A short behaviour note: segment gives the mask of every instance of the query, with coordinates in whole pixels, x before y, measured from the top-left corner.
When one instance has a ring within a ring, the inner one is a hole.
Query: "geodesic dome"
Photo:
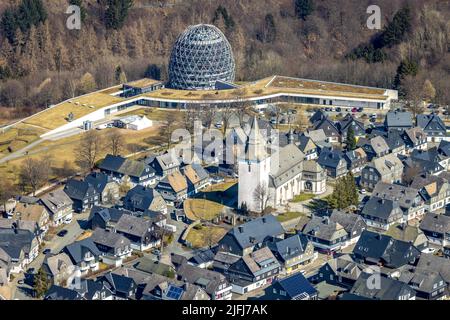
[[[216,26],[201,24],[188,27],[178,38],[172,50],[169,65],[169,86],[174,89],[193,90],[203,90],[214,89],[216,81],[222,81],[233,82],[235,75],[235,64],[231,46],[222,32]]]

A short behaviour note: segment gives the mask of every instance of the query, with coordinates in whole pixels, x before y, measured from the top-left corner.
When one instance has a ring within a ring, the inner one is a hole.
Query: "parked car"
[[[355,107],[351,109],[352,113],[354,113],[358,112],[358,109]]]
[[[339,107],[336,107],[335,111],[337,112],[341,112],[343,110]]]
[[[62,230],[56,234],[60,237],[64,237],[68,232],[68,231],[64,229],[65,230]]]
[[[358,112],[363,112],[364,110],[364,108],[363,107],[359,107],[358,110]]]

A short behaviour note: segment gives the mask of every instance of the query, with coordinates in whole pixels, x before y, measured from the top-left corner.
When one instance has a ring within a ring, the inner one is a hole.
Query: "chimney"
[[[238,227],[239,233],[243,233],[244,231],[242,226],[240,226]]]
[[[264,223],[266,223],[266,218],[264,216],[262,219],[263,224]]]

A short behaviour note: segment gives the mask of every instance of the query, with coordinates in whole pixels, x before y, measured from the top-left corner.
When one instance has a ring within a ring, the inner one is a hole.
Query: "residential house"
[[[446,154],[447,150],[444,150],[447,148],[441,147],[438,148],[434,147],[427,150],[428,151],[418,150],[414,150],[411,154],[411,158],[415,161],[425,161],[442,166],[442,170],[446,170],[445,171],[449,169],[450,157]]]
[[[347,163],[342,152],[340,151],[327,149],[322,151],[319,156],[317,162],[322,168],[326,170],[328,176],[332,178],[338,178],[346,175],[348,171],[347,167]]]
[[[268,284],[271,284],[275,277],[279,274],[281,267],[279,263],[271,251],[268,247],[264,247],[242,257],[229,267],[228,271],[225,274],[227,278],[232,285],[232,290],[234,293],[243,294],[250,292]]]
[[[423,231],[416,226],[409,225],[405,223],[400,224],[395,224],[391,226],[385,234],[393,238],[394,239],[399,240],[413,244],[416,248],[422,251],[428,248],[428,240],[426,236]]]
[[[322,129],[318,130],[307,130],[302,134],[309,138],[311,138],[313,142],[317,145],[319,144],[326,143],[327,139],[327,137]]]
[[[108,154],[102,162],[97,166],[101,171],[114,179],[120,184],[124,183],[132,186],[139,185],[145,186],[154,185],[156,182],[156,174],[154,169],[143,161],[138,161]]]
[[[372,190],[378,182],[392,183],[396,183],[401,182],[403,173],[404,166],[402,162],[396,155],[392,154],[388,154],[380,158],[376,158],[372,160],[372,162],[362,169],[361,175],[361,179],[360,183],[362,187]]]
[[[200,287],[186,282],[183,282],[172,279],[156,274],[151,274],[151,279],[146,281],[145,286],[142,291],[142,300],[159,300],[180,301],[184,301],[210,300],[210,298],[206,291]]]
[[[366,130],[364,124],[364,123],[356,119],[352,114],[348,113],[347,113],[345,117],[340,120],[337,124],[337,127],[339,131],[341,138],[341,142],[345,142],[347,138],[347,134],[349,129],[352,128],[355,138],[358,139],[366,136]]]
[[[219,241],[219,251],[228,252],[236,255],[243,256],[249,254],[256,248],[261,247],[264,242],[272,237],[283,238],[285,232],[280,222],[272,215],[267,215],[262,217],[257,218],[233,228]]]
[[[446,289],[447,286],[445,281],[441,275],[438,272],[430,270],[419,269],[411,267],[409,270],[403,270],[399,276],[398,280],[407,284],[416,292],[416,300],[440,300],[445,298],[447,294]]]
[[[172,150],[164,154],[154,157],[149,158],[144,161],[153,168],[159,180],[161,180],[166,176],[175,172],[178,171],[181,164],[178,158]]]
[[[398,202],[394,200],[390,199],[381,198],[376,196],[372,196],[364,205],[360,213],[361,216],[369,227],[372,227],[377,229],[388,230],[391,225],[398,223],[402,223],[405,221],[403,212]]]
[[[390,111],[386,115],[384,124],[387,131],[391,131],[394,130],[399,131],[408,130],[412,128],[413,128],[412,116],[413,115],[409,112]]]
[[[177,267],[177,272],[178,278],[177,280],[186,282],[187,283],[195,285],[201,288],[209,295],[212,300],[231,300],[232,292],[232,287],[223,274],[214,271],[201,268],[185,263]]]
[[[318,300],[318,292],[305,277],[301,274],[298,273],[279,280],[274,281],[272,285],[267,289],[264,299],[275,300]]]
[[[188,185],[186,177],[178,171],[175,171],[165,176],[157,185],[156,189],[161,195],[166,202],[170,205],[174,205],[184,200],[188,197]]]
[[[419,188],[412,188],[397,184],[392,184],[381,182],[377,183],[377,184],[372,192],[372,196],[380,198],[394,201],[398,203],[403,212],[403,216],[405,222],[414,219],[421,219],[425,212],[425,206],[424,201],[419,192]]]
[[[146,219],[125,214],[120,217],[120,218],[115,227],[116,232],[123,235],[131,241],[131,248],[135,250],[144,251],[157,246],[160,245],[161,241],[160,228],[156,226],[150,221]]]
[[[138,287],[136,283],[132,278],[122,275],[110,272],[105,275],[99,278],[97,281],[103,284],[106,288],[112,292],[113,296],[113,300],[134,300],[136,292]]]
[[[91,301],[96,300],[113,300],[114,297],[112,292],[109,287],[106,286],[104,282],[99,281],[95,281],[91,279],[82,279],[75,285],[71,285],[68,287],[79,293],[83,298],[83,299]]]
[[[352,256],[348,254],[345,254],[329,260],[323,265],[319,268],[317,281],[320,282],[324,281],[329,284],[345,287],[350,289],[354,284],[361,274],[366,268],[363,264],[355,261]]]
[[[317,146],[312,139],[304,134],[303,134],[299,136],[299,140],[298,147],[304,154],[305,156],[305,160],[313,160],[318,158],[318,150]]]
[[[358,241],[361,234],[366,228],[367,226],[363,219],[359,215],[341,211],[335,209],[330,216],[330,220],[342,226],[348,235],[348,244],[353,244]]]
[[[62,224],[67,224],[71,222],[73,217],[73,202],[69,196],[62,190],[55,190],[41,197],[41,202],[46,208],[49,213],[51,221],[53,226],[58,226]]]
[[[390,152],[389,146],[386,141],[384,137],[380,135],[367,139],[360,139],[357,144],[357,146],[362,148],[365,152],[367,155],[369,161],[370,161],[375,158],[375,159],[378,158],[382,157],[386,155]]]
[[[314,261],[317,257],[317,253],[314,252],[314,246],[304,235],[295,235],[285,239],[271,238],[266,244],[281,264],[281,271],[287,274],[297,272],[300,267]]]
[[[449,182],[444,179],[443,178],[431,175],[420,175],[416,176],[411,185],[412,188],[417,188],[420,190],[419,192],[425,202],[425,210],[430,212],[434,212],[439,209],[444,208],[450,201],[450,193]]]
[[[350,294],[369,299],[376,300],[415,300],[416,296],[416,291],[407,284],[401,281],[390,278],[383,276],[379,276],[380,286],[370,286],[366,285],[371,281],[372,274],[363,272],[355,283],[350,291]]]
[[[131,256],[132,252],[131,243],[129,239],[122,235],[117,233],[98,228],[97,228],[92,235],[91,238],[101,253],[100,259],[101,259],[103,263],[117,267],[121,266],[125,259]]]
[[[118,201],[120,197],[119,191],[120,187],[118,183],[109,176],[104,173],[94,172],[85,177],[84,181],[92,185],[96,190],[100,197],[100,202],[103,204],[112,204]]]
[[[323,130],[328,142],[335,143],[339,142],[341,139],[340,135],[339,130],[333,122],[327,117],[322,120],[318,121],[317,123],[313,124],[314,130]]]
[[[214,251],[210,249],[206,249],[196,253],[188,260],[188,263],[195,266],[206,269],[212,267],[214,262],[215,256],[215,255]]]
[[[417,263],[416,270],[427,272],[435,272],[439,274],[445,282],[448,288],[450,284],[450,259],[444,257],[440,257],[431,253],[422,253]]]
[[[66,246],[63,250],[70,258],[73,264],[73,265],[77,266],[82,276],[86,275],[92,272],[99,270],[99,262],[101,253],[96,246],[91,238],[87,238],[82,240],[74,242]]]
[[[412,265],[416,262],[420,255],[420,251],[410,243],[394,239],[389,236],[365,230],[356,244],[353,250],[354,257],[356,262],[382,266],[387,268],[396,269],[406,265]]]
[[[202,189],[210,185],[211,184],[209,174],[199,163],[193,163],[183,167],[181,170],[185,177],[187,182],[188,188],[187,192],[189,197],[198,193]]]
[[[167,215],[167,205],[165,201],[159,192],[153,188],[144,187],[144,186],[137,185],[127,193],[123,200],[123,207],[128,210],[135,212],[137,211],[142,212],[148,210],[160,212]]]
[[[49,214],[45,206],[39,203],[30,204],[18,202],[13,210],[12,219],[16,221],[24,221],[32,223],[36,226],[37,235],[39,240],[41,241],[47,232],[49,227]]]
[[[13,228],[0,228],[0,249],[10,257],[10,273],[19,273],[25,270],[28,265],[39,255],[39,242],[35,234],[34,234],[28,230]]]
[[[334,252],[340,250],[348,245],[349,236],[344,227],[337,223],[331,220],[330,217],[325,217],[313,216],[311,220],[305,225],[301,232],[313,243],[314,247],[323,252],[329,253]]]
[[[367,164],[368,160],[367,155],[363,149],[362,148],[358,148],[356,149],[351,151],[347,151],[344,155],[344,159],[346,160],[347,164],[347,169],[354,174],[361,172],[361,171]]]
[[[418,127],[414,127],[403,131],[402,137],[406,145],[406,152],[409,153],[414,150],[426,150],[428,147],[427,140],[427,136],[423,131],[422,129]]]
[[[66,300],[70,301],[81,300],[85,300],[78,291],[61,286],[53,284],[46,293],[44,297],[44,300]]]
[[[51,283],[60,286],[66,286],[68,280],[72,277],[81,275],[81,273],[76,270],[75,266],[69,256],[65,253],[60,253],[58,254],[50,254],[45,257],[42,267]]]
[[[66,184],[64,188],[64,192],[68,195],[73,202],[73,211],[80,213],[92,208],[94,205],[98,205],[100,201],[100,196],[94,186],[85,181],[81,181],[73,179],[70,179]]]
[[[396,155],[405,155],[406,153],[406,145],[401,135],[402,134],[397,131],[391,131],[384,136],[384,138],[389,148],[389,152]]]
[[[126,210],[122,208],[109,208],[98,206],[94,206],[91,211],[89,219],[88,218],[90,228],[94,230],[97,228],[100,228],[108,230],[114,230],[117,223],[122,215],[127,214],[133,215],[133,212]]]
[[[445,123],[443,121],[437,114],[431,113],[433,114],[417,114],[417,126],[421,128],[427,136],[427,142],[440,142],[443,140],[448,140],[448,137]]]
[[[424,233],[427,237],[430,242],[442,246],[446,246],[450,245],[450,216],[443,215],[432,213],[431,212],[426,214],[424,218],[420,224],[420,228]]]

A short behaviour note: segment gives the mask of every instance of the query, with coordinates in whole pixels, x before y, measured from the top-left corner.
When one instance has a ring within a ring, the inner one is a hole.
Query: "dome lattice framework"
[[[235,62],[231,46],[225,36],[216,26],[202,24],[189,27],[179,36],[172,50],[169,65],[169,86],[174,89],[191,90],[205,90],[214,89],[217,81],[233,82],[235,77]]]

